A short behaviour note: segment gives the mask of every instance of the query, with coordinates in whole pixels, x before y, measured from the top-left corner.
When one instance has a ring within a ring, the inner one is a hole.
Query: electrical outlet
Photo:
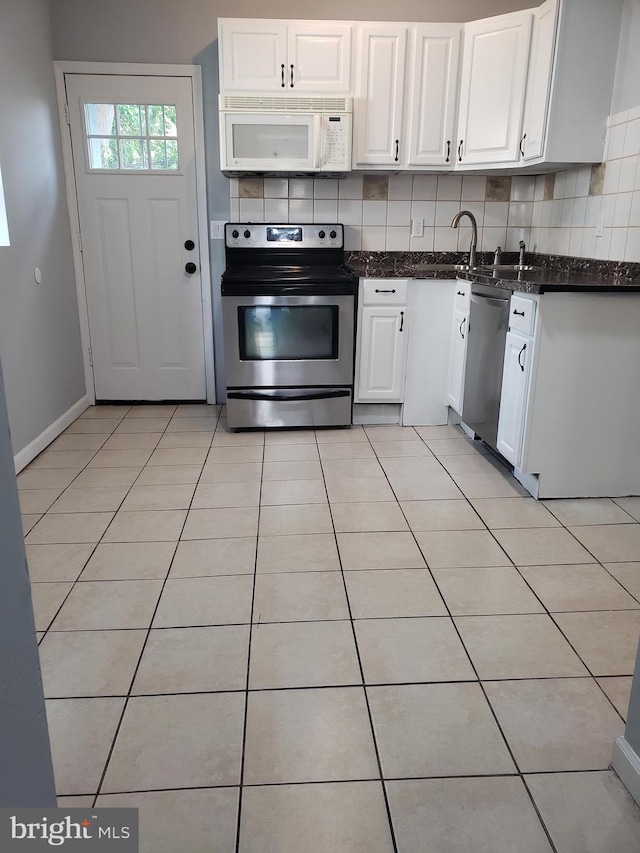
[[[602,237],[604,232],[605,213],[601,213],[598,218],[596,226],[596,237]]]
[[[411,222],[411,237],[423,237],[424,229],[424,218],[413,218]]]
[[[211,220],[210,223],[210,239],[224,239],[224,229],[225,221],[215,221]]]

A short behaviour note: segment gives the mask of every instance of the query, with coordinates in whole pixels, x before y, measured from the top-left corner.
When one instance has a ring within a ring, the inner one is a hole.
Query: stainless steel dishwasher
[[[496,449],[505,344],[509,318],[510,291],[473,283],[471,293],[462,413],[462,421],[492,448]]]

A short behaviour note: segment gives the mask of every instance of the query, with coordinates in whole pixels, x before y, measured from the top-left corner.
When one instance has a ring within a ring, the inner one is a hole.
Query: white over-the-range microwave
[[[338,175],[350,171],[351,165],[353,100],[349,97],[284,97],[265,95],[221,95],[219,96],[221,169],[226,176],[233,176],[251,173],[265,175],[280,175],[284,173],[296,175],[329,174]]]

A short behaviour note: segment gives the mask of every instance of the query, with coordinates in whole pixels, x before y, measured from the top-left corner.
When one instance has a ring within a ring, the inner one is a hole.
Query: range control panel
[[[225,245],[230,248],[288,248],[305,249],[328,248],[342,248],[344,241],[343,224],[281,224],[259,223],[225,223]]]

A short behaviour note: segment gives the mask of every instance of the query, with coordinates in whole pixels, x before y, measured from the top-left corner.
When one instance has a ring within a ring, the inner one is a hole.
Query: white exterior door
[[[519,146],[532,23],[532,12],[518,12],[466,24],[461,83],[459,128],[456,162],[463,164],[517,161],[520,157]]]
[[[196,187],[193,100],[190,77],[152,77],[116,75],[65,74],[68,102],[96,400],[206,399],[205,368]]]

